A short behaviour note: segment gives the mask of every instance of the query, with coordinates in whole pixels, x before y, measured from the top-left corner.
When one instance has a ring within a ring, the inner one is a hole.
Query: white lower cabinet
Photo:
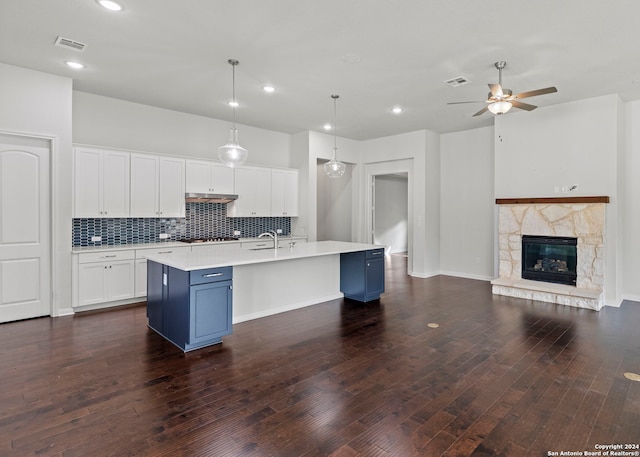
[[[135,252],[135,297],[146,297],[147,293],[147,256],[152,255],[163,255],[181,252],[190,252],[191,248],[188,246],[183,247],[175,247],[146,249],[137,249]]]
[[[79,254],[77,260],[77,276],[76,285],[77,295],[72,306],[82,306],[127,299],[134,297],[134,258],[136,253],[132,250],[124,251],[96,253],[87,253]]]

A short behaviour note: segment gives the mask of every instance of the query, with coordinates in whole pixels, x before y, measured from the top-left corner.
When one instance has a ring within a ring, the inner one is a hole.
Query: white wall
[[[554,186],[575,185],[579,187],[570,195],[591,196],[607,195],[616,196],[617,156],[618,96],[612,95],[545,107],[529,112],[517,112],[495,118],[495,188],[496,198],[531,197],[557,197]]]
[[[495,204],[494,191],[494,163],[493,126],[441,135],[441,200],[440,261],[442,274],[489,280],[495,278],[494,265],[495,250],[494,243],[495,232],[494,215]]]
[[[72,157],[71,153],[72,91],[72,79],[3,64],[0,63],[0,131],[8,133],[30,135],[52,139],[53,146],[51,163],[52,171],[52,260],[53,264],[52,279],[52,315],[71,313],[71,233]]]
[[[317,164],[317,240],[352,241],[352,181],[353,165],[347,164],[345,174],[340,178],[335,179],[327,177],[324,171],[324,161]]]
[[[364,241],[369,240],[370,226],[371,176],[375,175],[408,172],[409,200],[409,222],[408,239],[409,259],[408,266],[409,274],[420,277],[426,277],[438,274],[440,267],[440,249],[439,245],[440,229],[440,152],[439,135],[426,129],[414,132],[371,140],[363,141],[361,163],[365,166],[361,172],[363,194],[360,198],[358,230]]]
[[[406,252],[408,248],[408,177],[395,175],[380,175],[375,177],[375,204],[374,243],[387,246],[390,253]]]
[[[76,91],[73,95],[73,142],[75,143],[180,156],[217,160],[217,148],[227,143],[232,124],[229,122],[95,95]],[[278,132],[237,124],[240,144],[249,151],[248,164],[278,167],[292,167],[290,135]]]
[[[318,199],[318,163],[330,160],[333,152],[334,138],[333,136],[317,132],[308,131],[308,152],[306,165],[309,178],[307,185],[307,224],[309,241],[317,241],[318,213],[317,207]],[[352,188],[352,208],[357,207],[360,198],[359,193],[359,171],[360,141],[337,137],[337,144],[338,150],[337,159],[352,166],[350,179]],[[334,217],[350,218],[352,229],[350,241],[358,241],[354,233],[357,222],[357,215],[354,210],[348,214],[346,205],[343,205],[342,211]],[[300,151],[296,150],[292,152],[296,157]]]
[[[616,94],[541,108],[531,112],[520,112],[495,118],[495,194],[497,198],[528,197],[595,196],[611,196],[611,203],[607,205],[605,229],[606,242],[605,281],[605,299],[608,304],[618,304],[622,286],[618,278],[620,255],[618,215],[618,161],[624,150],[621,134],[624,122],[620,99]],[[568,193],[555,193],[557,187],[577,185],[577,190]]]
[[[621,173],[621,191],[624,195],[619,209],[620,219],[620,224],[622,228],[622,271],[621,275],[622,287],[622,298],[640,301],[640,252],[640,101],[626,103],[625,124],[626,135],[624,161]]]

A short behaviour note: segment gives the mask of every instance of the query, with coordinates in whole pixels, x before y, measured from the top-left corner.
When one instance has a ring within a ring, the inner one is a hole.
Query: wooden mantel
[[[553,197],[531,198],[496,198],[496,204],[500,205],[511,204],[570,204],[577,203],[575,204],[598,203],[610,203],[610,196],[575,196],[573,197]]]

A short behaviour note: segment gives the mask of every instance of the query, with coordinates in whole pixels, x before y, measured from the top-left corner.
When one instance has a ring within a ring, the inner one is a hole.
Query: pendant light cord
[[[335,161],[335,159],[337,147],[337,111],[336,104],[337,100],[339,97],[339,95],[330,95],[333,99],[334,103],[334,146],[333,157]]]
[[[236,107],[237,103],[235,95],[235,66],[239,64],[238,60],[232,59],[228,59],[228,63],[232,65],[232,98],[233,120],[233,127],[235,130],[236,124]]]

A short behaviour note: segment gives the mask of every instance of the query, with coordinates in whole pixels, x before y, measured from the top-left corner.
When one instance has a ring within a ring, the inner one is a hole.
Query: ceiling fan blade
[[[485,101],[460,101],[458,102],[448,102],[447,104],[451,105],[454,104],[460,104],[477,103],[482,103]]]
[[[510,102],[513,106],[514,107],[525,110],[530,111],[531,111],[537,108],[537,106],[517,101],[518,100],[510,100]]]
[[[513,98],[518,99],[519,99],[536,96],[550,93],[554,93],[558,90],[554,87],[547,87],[547,88],[530,91],[517,94],[513,96]]]
[[[486,106],[474,114],[473,115],[472,117],[478,116],[482,114],[487,111],[488,111],[488,107]]]
[[[500,84],[488,84],[491,94],[495,97],[496,97],[500,98],[504,96],[502,88]]]

